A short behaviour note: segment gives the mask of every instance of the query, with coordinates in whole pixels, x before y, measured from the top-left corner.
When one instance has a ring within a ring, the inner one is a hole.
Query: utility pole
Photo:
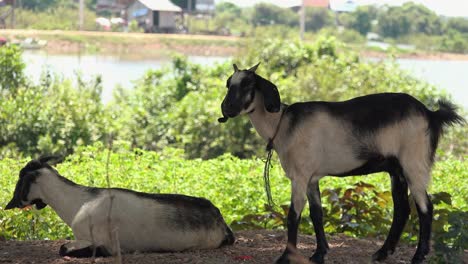
[[[187,20],[187,33],[190,33],[190,17],[192,10],[192,0],[188,0],[187,15],[188,13]]]
[[[11,17],[11,28],[14,29],[15,27],[16,21],[15,12],[16,4],[16,0],[13,0],[12,3],[12,7],[11,5],[12,10]]]
[[[300,14],[300,39],[302,40],[304,39],[305,25],[305,11],[304,0],[301,1]]]
[[[79,0],[79,17],[78,26],[80,31],[83,30],[84,26],[84,0]]]

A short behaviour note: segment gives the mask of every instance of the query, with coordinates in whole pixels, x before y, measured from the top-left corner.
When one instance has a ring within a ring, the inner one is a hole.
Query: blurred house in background
[[[352,0],[336,0],[330,2],[330,9],[337,13],[347,13],[354,12],[357,8],[358,6],[356,2]]]
[[[311,7],[326,8],[330,9],[330,1],[328,0],[304,0],[300,3],[297,3],[297,4],[290,7],[293,11],[297,12],[299,11],[301,7],[301,3],[302,3],[304,7]]]
[[[96,8],[97,12],[105,12],[114,13],[112,14],[120,13],[120,14],[132,3],[136,1],[134,0],[97,0],[96,3]]]
[[[197,19],[203,19],[207,21],[213,17],[215,9],[215,0],[97,0],[96,5],[96,11],[105,17],[112,16],[119,16],[125,20],[125,25],[135,20],[138,26],[146,32],[160,32],[165,33],[182,32],[186,32],[189,27],[189,21],[187,17],[189,15]]]
[[[139,0],[132,2],[128,7],[126,11],[127,15],[127,21],[130,22],[133,20],[137,21],[139,26],[143,28],[147,32],[156,32],[171,33],[176,31],[176,17],[181,16],[182,12],[182,8],[174,4],[168,0]]]

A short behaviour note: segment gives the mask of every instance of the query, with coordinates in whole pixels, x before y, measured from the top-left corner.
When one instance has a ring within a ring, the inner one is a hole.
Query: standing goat
[[[275,85],[255,73],[258,64],[248,70],[240,70],[234,65],[235,72],[227,79],[227,94],[221,105],[223,116],[218,122],[226,122],[228,118],[232,118],[242,114],[247,114],[251,122],[261,137],[268,141],[278,154],[281,164],[292,184],[291,203],[287,220],[289,246],[296,247],[298,227],[307,196],[310,208],[310,214],[315,230],[317,245],[316,251],[310,259],[317,263],[322,263],[329,247],[325,237],[322,219],[323,215],[319,187],[319,179],[326,175],[339,176],[363,175],[384,171],[389,173],[391,177],[394,206],[393,222],[388,236],[382,247],[372,256],[372,260],[383,260],[394,251],[409,215],[408,186],[414,198],[419,218],[419,244],[411,263],[421,263],[429,251],[433,206],[426,192],[430,179],[430,171],[438,141],[444,127],[456,123],[462,123],[464,119],[455,112],[455,107],[448,102],[439,101],[439,111],[430,111],[419,101],[407,94],[395,93],[387,93],[368,95],[341,102],[306,102],[289,105],[281,104],[279,93]],[[289,263],[289,251],[288,247],[275,263]]]
[[[210,201],[200,198],[171,194],[152,194],[136,192],[131,190],[116,188],[111,189],[87,187],[76,184],[58,174],[44,159],[30,161],[20,172],[12,200],[8,204],[4,209],[20,208],[35,204],[37,209],[41,209],[48,205],[52,207],[64,222],[71,227],[76,240],[63,245],[60,249],[60,255],[64,256],[85,257],[91,257],[94,250],[97,256],[106,256],[118,254],[119,248],[114,247],[116,241],[110,231],[116,231],[116,236],[122,252],[149,251],[179,251],[193,249],[210,249],[233,243],[234,239],[233,233],[226,224],[219,210]]]

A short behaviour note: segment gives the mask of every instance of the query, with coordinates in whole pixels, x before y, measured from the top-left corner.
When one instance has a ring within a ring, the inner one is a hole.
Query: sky
[[[413,0],[412,2],[419,3],[424,5],[435,12],[440,15],[449,16],[457,16],[468,17],[468,0]],[[287,7],[295,5],[298,5],[303,1],[299,0],[268,0],[270,1],[262,0],[215,0],[216,3],[226,1],[231,2],[237,5],[242,7],[251,6],[257,3],[262,2],[267,2],[272,3],[279,6]],[[359,5],[377,4],[380,5],[386,4],[391,5],[401,5],[405,2],[410,2],[407,0],[355,0],[353,1]],[[344,2],[347,0],[331,0],[329,1],[339,3]]]

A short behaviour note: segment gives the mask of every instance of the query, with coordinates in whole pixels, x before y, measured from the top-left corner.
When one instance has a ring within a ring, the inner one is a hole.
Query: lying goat
[[[456,123],[463,123],[463,118],[455,113],[453,105],[443,101],[439,102],[439,111],[430,111],[419,101],[407,94],[389,93],[369,95],[342,102],[306,102],[289,105],[281,104],[279,94],[275,85],[255,73],[258,64],[248,70],[240,70],[234,65],[235,72],[227,80],[227,94],[221,105],[223,116],[218,122],[225,122],[229,119],[247,113],[256,131],[277,151],[281,164],[292,184],[291,204],[288,215],[288,245],[295,247],[297,242],[297,233],[301,215],[307,197],[309,202],[311,219],[313,223],[317,241],[317,248],[310,260],[322,264],[329,247],[325,237],[322,218],[322,209],[319,186],[319,179],[326,175],[341,176],[362,175],[385,171],[391,175],[394,209],[393,222],[388,236],[383,246],[372,256],[373,260],[384,260],[389,252],[393,253],[409,215],[408,185],[416,203],[420,227],[418,248],[411,263],[421,263],[429,251],[433,206],[426,192],[430,178],[430,171],[438,141],[444,127]],[[290,252],[287,248],[276,263],[289,263],[288,256]]]
[[[20,208],[35,204],[37,209],[41,209],[48,205],[52,207],[66,224],[72,228],[76,241],[62,245],[60,252],[61,256],[90,257],[95,253],[99,256],[115,255],[119,249],[113,246],[115,241],[112,236],[117,237],[122,252],[147,251],[181,251],[191,249],[210,249],[233,243],[234,237],[219,211],[211,202],[205,199],[173,194],[152,194],[136,192],[131,190],[115,188],[108,189],[102,188],[85,187],[74,183],[58,174],[45,160],[31,160],[20,172],[13,198],[4,209]],[[116,236],[111,233],[109,229],[116,230]]]

